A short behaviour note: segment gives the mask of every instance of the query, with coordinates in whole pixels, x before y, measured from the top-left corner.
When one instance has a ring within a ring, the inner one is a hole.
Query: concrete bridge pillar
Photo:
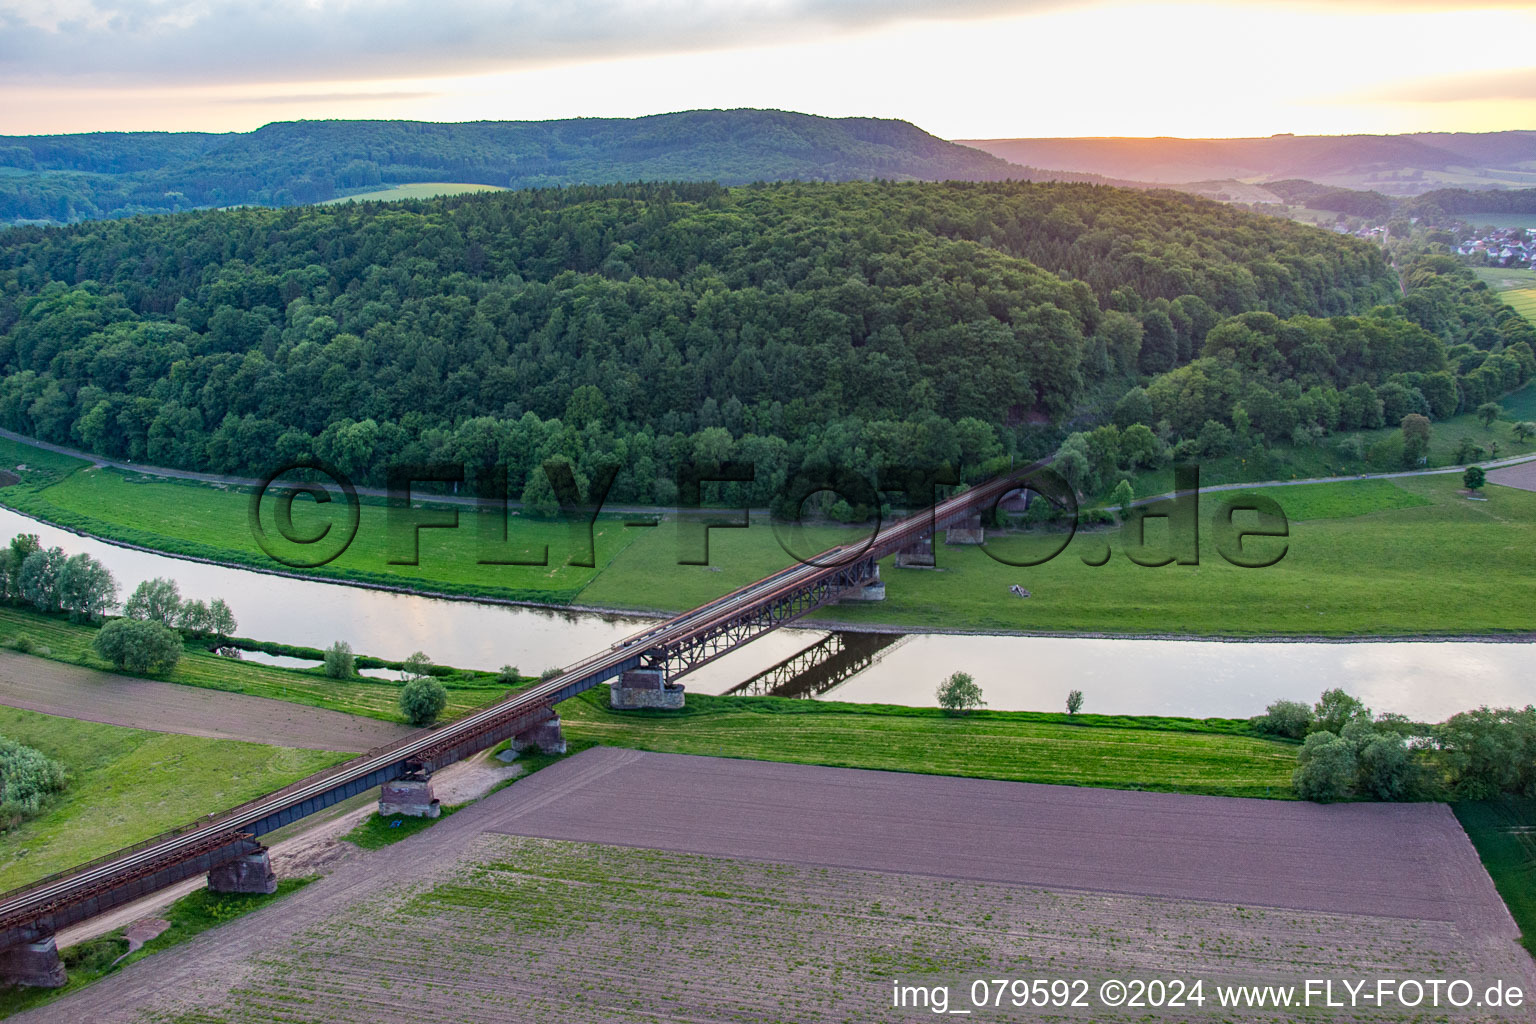
[[[429,774],[418,774],[403,777],[383,784],[377,812],[382,816],[400,815],[417,817],[436,818],[441,814],[441,804],[434,796]]]
[[[223,893],[252,893],[273,894],[277,887],[277,878],[271,866],[268,848],[261,847],[252,852],[214,867],[208,874],[208,887],[211,891]]]
[[[637,709],[641,708],[678,709],[684,707],[684,688],[683,684],[667,682],[663,669],[649,668],[638,668],[626,671],[610,685],[610,706],[615,709]]]
[[[957,522],[946,529],[945,543],[952,545],[980,545],[985,543],[985,534],[979,513],[967,517]]]
[[[509,746],[516,754],[532,749],[544,754],[565,754],[567,747],[559,717],[556,716],[513,737]]]
[[[933,537],[930,533],[915,541],[912,545],[897,552],[895,558],[895,567],[900,568],[935,568],[936,564],[933,547]]]
[[[67,975],[59,956],[54,936],[50,935],[45,938],[0,950],[0,983],[32,987],[57,988],[64,986],[67,981]]]

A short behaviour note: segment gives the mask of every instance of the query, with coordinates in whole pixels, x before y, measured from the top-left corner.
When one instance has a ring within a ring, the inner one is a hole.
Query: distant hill
[[[716,181],[726,185],[773,180],[839,181],[864,179],[993,181],[1020,178],[1097,180],[1095,175],[1045,172],[1012,164],[997,156],[940,139],[905,121],[868,118],[828,118],[774,110],[692,110],[639,118],[455,123],[392,121],[315,121],[274,123],[249,133],[104,133],[0,138],[0,221],[37,220],[63,222],[145,213],[252,204],[278,206],[311,203],[402,182],[458,182],[521,188],[641,181]]]
[[[1267,138],[1219,139],[1148,138],[1096,138],[959,140],[964,144],[1013,162],[1167,184],[1219,179],[1271,180],[1304,179],[1335,187],[1371,189],[1397,195],[1412,195],[1449,186],[1479,188],[1536,185],[1536,131],[1510,131],[1485,134],[1435,133],[1400,135],[1311,136],[1280,135]]]

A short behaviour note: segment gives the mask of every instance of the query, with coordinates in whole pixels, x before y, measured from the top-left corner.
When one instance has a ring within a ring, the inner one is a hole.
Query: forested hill
[[[371,483],[394,461],[508,461],[516,475],[559,453],[588,473],[604,459],[623,466],[614,499],[669,501],[671,468],[683,457],[754,459],[764,501],[799,464],[826,459],[867,466],[938,457],[974,466],[1001,453],[1045,454],[1061,436],[1056,426],[1197,355],[1223,317],[1260,309],[1280,316],[1361,314],[1397,295],[1378,246],[1178,194],[1071,184],[887,183],[608,186],[482,194],[419,202],[208,212],[7,231],[0,243],[0,426],[107,454],[188,468],[255,474],[314,454]],[[1439,340],[1404,322],[1405,331],[1436,352]],[[1381,349],[1378,371],[1392,372],[1396,357]]]
[[[273,123],[251,133],[226,135],[146,133],[0,137],[0,221],[49,220],[56,222],[246,204],[281,206],[314,202],[385,183],[449,181],[519,188],[640,181],[714,181],[726,184],[781,180],[997,180],[1048,177],[1043,173],[935,137],[904,121],[858,118],[832,119],[778,110],[695,110],[640,118],[446,124],[396,121],[325,121]]]

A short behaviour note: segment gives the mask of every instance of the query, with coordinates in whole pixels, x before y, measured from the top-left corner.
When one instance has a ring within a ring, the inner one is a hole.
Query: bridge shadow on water
[[[845,632],[835,632],[726,691],[727,696],[772,696],[815,698],[823,695],[868,667],[880,653],[906,638],[904,634]]]

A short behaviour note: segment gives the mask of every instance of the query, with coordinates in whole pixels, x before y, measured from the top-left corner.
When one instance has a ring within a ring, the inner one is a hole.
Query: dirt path
[[[134,728],[212,738],[238,740],[312,750],[362,752],[403,737],[413,730],[404,725],[273,699],[129,677],[0,650],[0,704],[37,712]]]
[[[376,789],[365,804],[328,817],[323,813],[308,820],[308,825],[295,834],[271,844],[270,855],[274,871],[281,878],[303,877],[316,874],[328,874],[364,855],[362,849],[341,839],[376,810]],[[205,885],[205,876],[196,876],[147,897],[57,932],[56,941],[61,949],[156,916],[170,904]],[[446,807],[475,801],[502,782],[515,777],[524,771],[519,764],[503,764],[482,755],[444,768],[433,776],[434,792]]]

